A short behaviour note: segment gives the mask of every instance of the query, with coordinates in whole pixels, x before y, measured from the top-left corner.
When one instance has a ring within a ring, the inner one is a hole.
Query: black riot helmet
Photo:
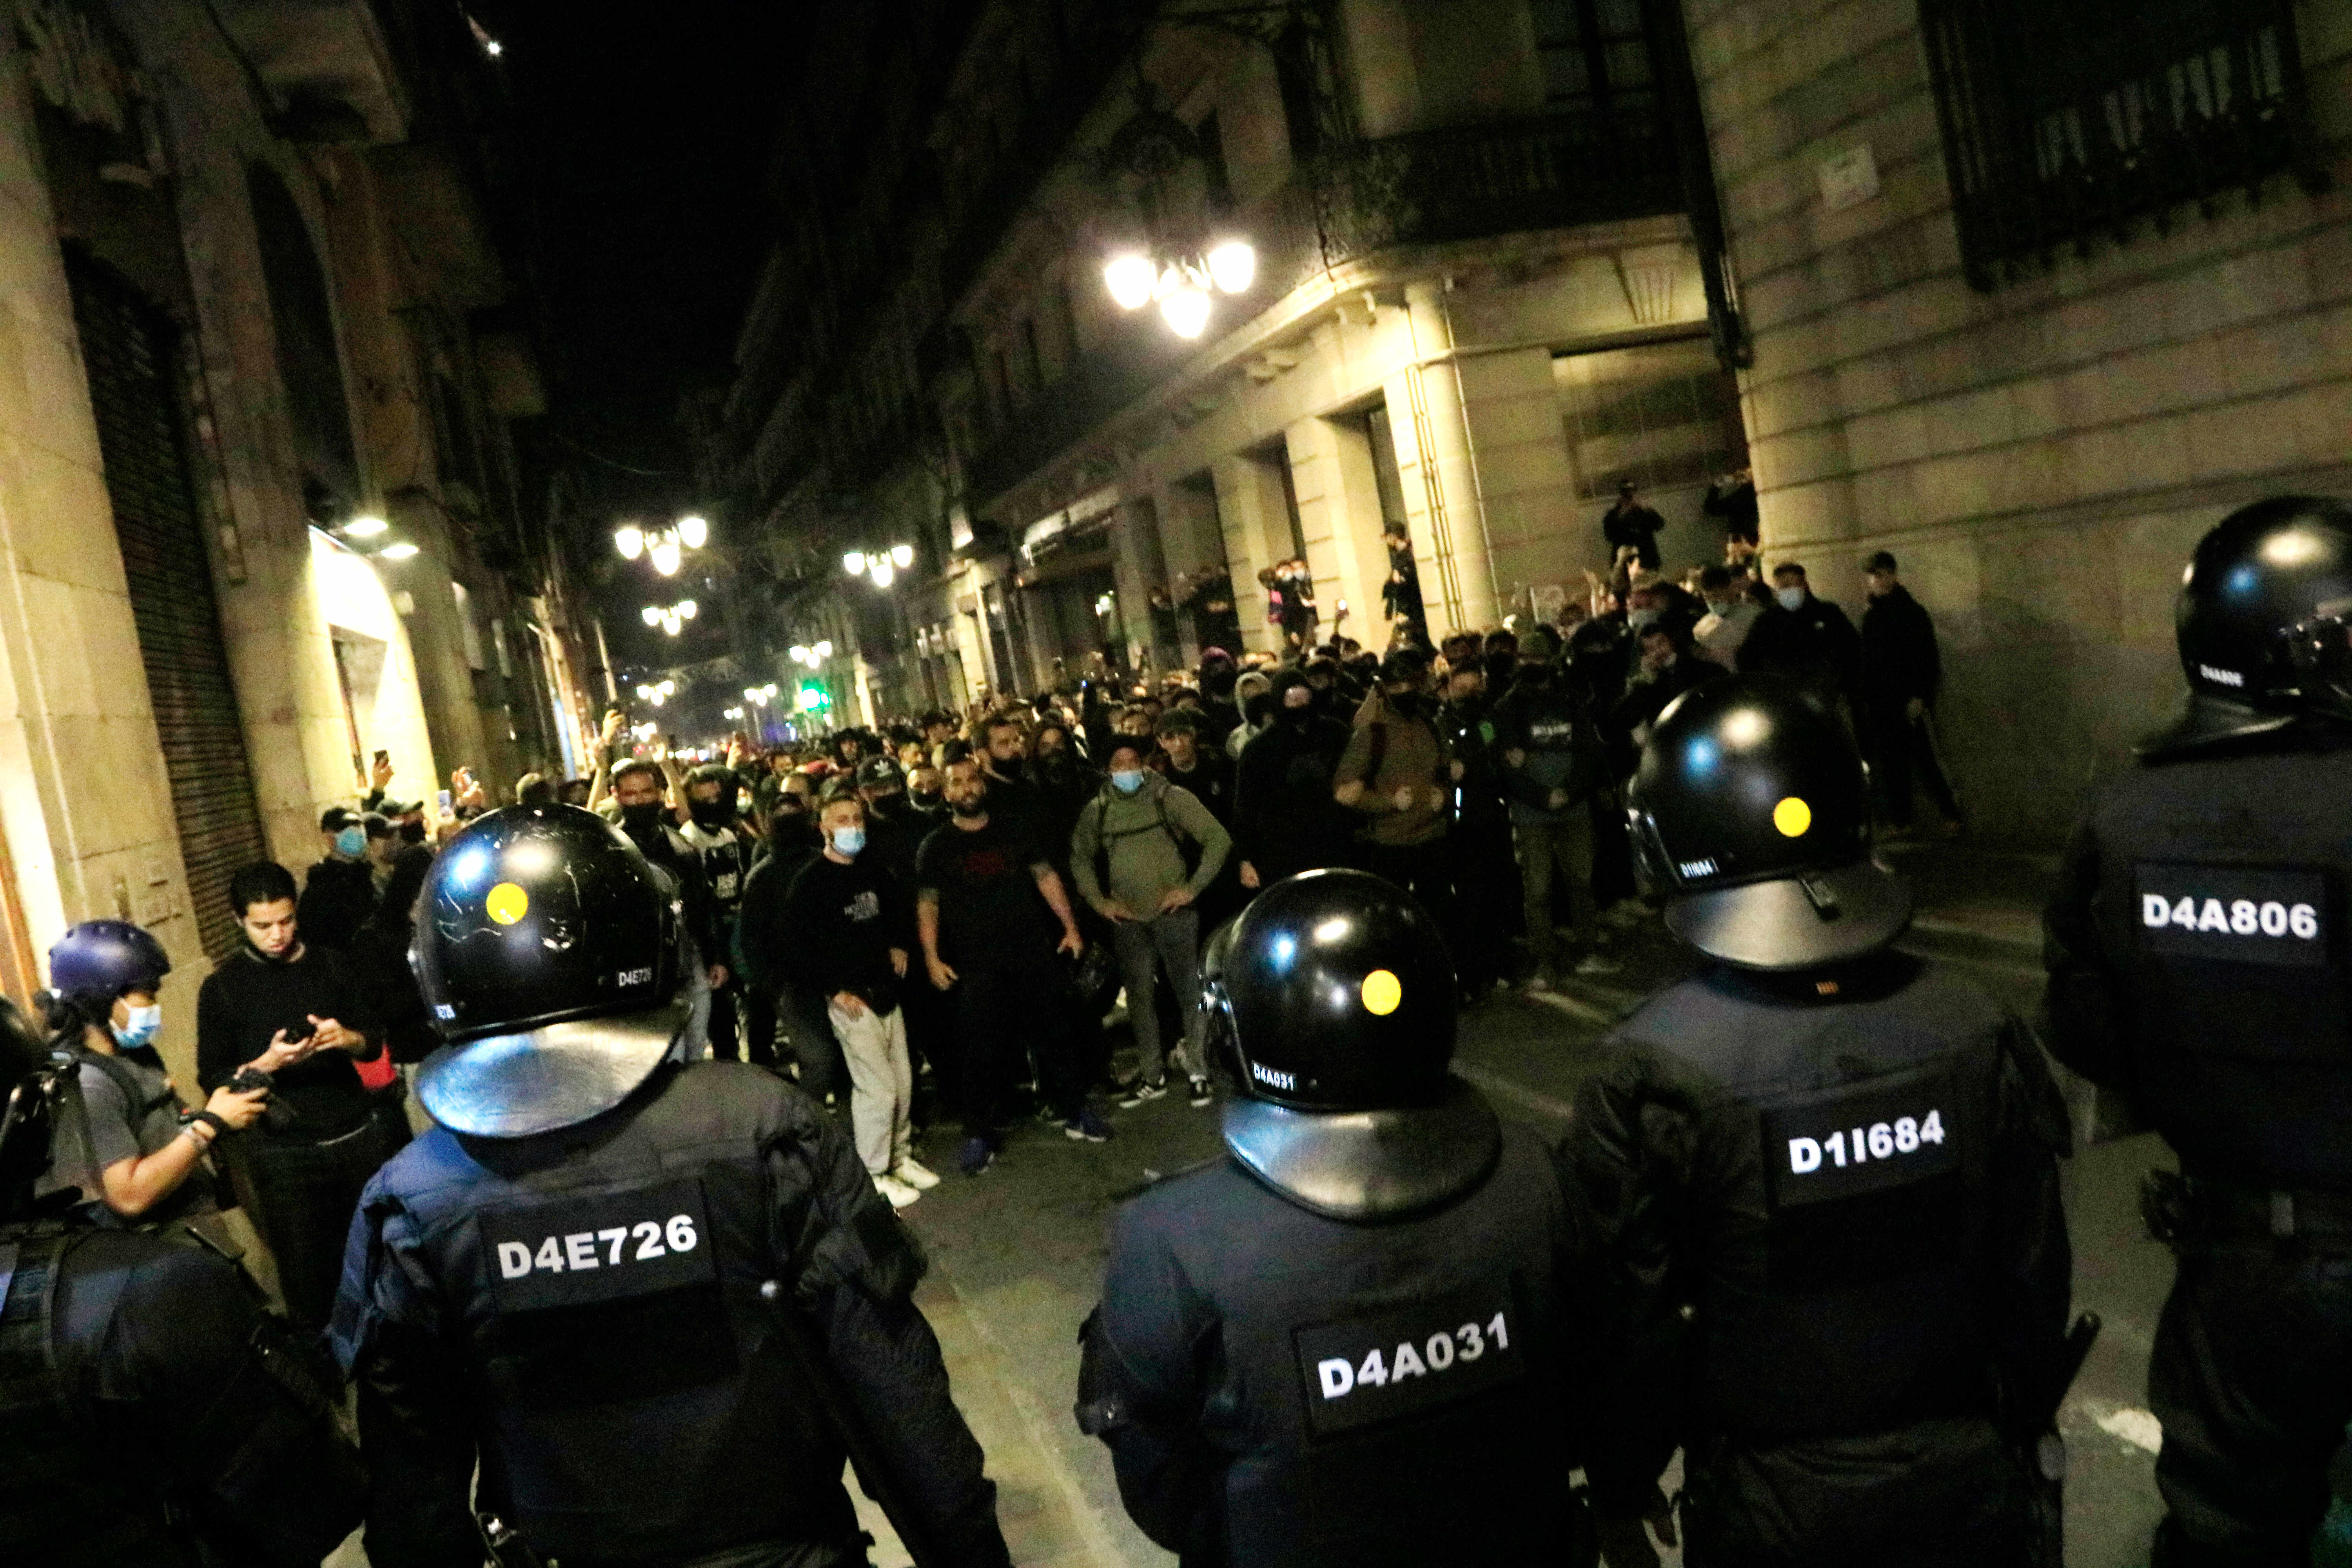
[[[46,1047],[26,1015],[5,997],[0,997],[0,1225],[32,1216],[36,1207],[34,1194],[37,1184],[51,1168],[54,1129],[58,1119],[61,1080],[79,1072],[71,1054]]]
[[[2284,496],[2261,500],[2234,511],[2204,536],[2185,569],[2176,608],[2177,643],[2191,696],[2181,720],[2143,744],[2142,752],[2176,751],[2277,731],[2311,713],[2352,720],[2352,509],[2335,498]]]
[[[1801,689],[1776,677],[1748,674],[1696,687],[1668,706],[1654,727],[1631,786],[1629,810],[1637,874],[1646,893],[1666,899],[1666,921],[1677,936],[1710,956],[1742,968],[1795,972],[1862,955],[1891,942],[1909,922],[1910,897],[1902,879],[1870,858],[1867,775],[1842,723]]]
[[[478,817],[444,847],[425,881],[410,957],[430,1018],[445,1042],[421,1067],[418,1095],[435,1120],[458,1132],[488,1137],[520,1137],[575,1123],[612,1109],[653,1074],[685,1023],[676,889],[617,828],[586,810],[560,805],[506,807]]]
[[[1260,893],[1235,923],[1213,980],[1204,981],[1204,1005],[1224,1014],[1244,1088],[1253,1097],[1299,1110],[1349,1111],[1425,1104],[1436,1098],[1445,1080],[1455,1037],[1456,981],[1445,942],[1432,917],[1411,896],[1370,873],[1326,868],[1290,877]]]

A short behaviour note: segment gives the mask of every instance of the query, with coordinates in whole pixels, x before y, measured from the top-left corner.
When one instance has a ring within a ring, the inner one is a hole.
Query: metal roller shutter
[[[77,259],[69,268],[75,313],[97,424],[102,461],[153,712],[169,779],[188,889],[204,949],[217,961],[235,948],[239,931],[228,907],[227,883],[238,868],[268,857],[188,461],[177,363],[177,331],[162,312],[100,267]]]

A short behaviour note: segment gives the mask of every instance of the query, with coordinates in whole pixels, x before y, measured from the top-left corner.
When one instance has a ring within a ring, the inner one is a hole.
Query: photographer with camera
[[[268,1092],[218,1088],[200,1112],[185,1112],[154,1046],[161,1011],[157,997],[171,961],[151,933],[126,921],[101,920],[79,923],[64,933],[49,952],[51,988],[44,1009],[57,1051],[72,1056],[77,1068],[65,1097],[80,1109],[59,1131],[58,1155],[37,1185],[40,1196],[78,1188],[85,1213],[101,1225],[165,1225],[217,1211],[205,1161],[211,1143],[224,1133],[250,1126],[263,1112]]]
[[[227,1145],[238,1195],[275,1260],[288,1315],[307,1332],[324,1329],[339,1281],[342,1242],[361,1190],[373,1172],[408,1140],[407,1125],[397,1103],[380,1102],[362,1084],[353,1060],[373,1059],[383,1049],[382,1026],[353,971],[341,954],[307,945],[299,935],[292,876],[275,862],[260,862],[237,871],[228,890],[244,942],[202,984],[198,1008],[198,1078],[206,1090],[266,1089],[270,1096],[266,1115]]]

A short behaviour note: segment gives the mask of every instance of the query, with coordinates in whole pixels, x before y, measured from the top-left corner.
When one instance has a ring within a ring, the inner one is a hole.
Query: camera
[[[239,1068],[226,1085],[233,1092],[241,1094],[270,1089],[273,1086],[273,1079],[270,1074],[248,1065]]]

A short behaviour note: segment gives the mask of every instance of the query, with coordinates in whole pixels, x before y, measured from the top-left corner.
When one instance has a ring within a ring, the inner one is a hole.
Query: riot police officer
[[[1265,890],[1218,942],[1202,992],[1247,1091],[1224,1111],[1226,1159],[1158,1186],[1120,1212],[1101,1303],[1085,1330],[1078,1422],[1110,1446],[1123,1500],[1139,1527],[1190,1567],[1584,1562],[1581,1503],[1564,1484],[1577,1454],[1564,1295],[1574,1238],[1558,1173],[1537,1137],[1502,1122],[1475,1087],[1449,1073],[1457,1011],[1454,973],[1434,922],[1409,896],[1374,876],[1331,868],[1294,876]]]
[[[46,1052],[12,1005],[0,1000],[0,1563],[72,1568],[312,1568],[360,1523],[362,1483],[357,1455],[334,1424],[332,1368],[295,1342],[238,1267],[184,1229],[141,1231],[95,1225],[77,1188],[36,1200],[36,1184],[51,1163],[53,1129],[74,1119],[73,1079],[85,1067],[65,1037]]]
[[[846,1450],[924,1562],[1008,1563],[979,1448],[951,1402],[937,1341],[909,1297],[925,1262],[835,1126],[793,1085],[745,1064],[666,1062],[687,1014],[674,895],[625,836],[582,809],[509,807],[478,818],[446,846],[425,887],[413,963],[444,1043],[419,1070],[418,1095],[437,1125],[378,1173],[353,1223],[334,1332],[335,1350],[361,1381],[360,1422],[374,1477],[367,1550],[377,1568],[471,1568],[482,1558],[467,1485],[479,1458],[479,1507],[531,1553],[569,1563],[827,1568],[866,1561],[842,1475]]]
[[[1870,857],[1864,773],[1839,721],[1775,677],[1746,677],[1690,691],[1664,712],[1645,746],[1629,797],[1635,860],[1648,892],[1665,897],[1669,929],[1713,963],[1654,996],[1607,1038],[1614,1060],[1580,1091],[1565,1155],[1605,1248],[1596,1431],[1590,1473],[1605,1549],[1641,1560],[1640,1513],[1675,1447],[1684,1451],[1683,1530],[1691,1567],[1876,1563],[1991,1568],[2057,1560],[2053,1420],[2064,1383],[2069,1265],[2055,1163],[2066,1146],[2065,1111],[2025,1027],[1952,973],[1889,950],[1910,919],[1907,889]]]
[[[2179,1258],[2152,1351],[2147,1394],[2164,1433],[2156,1478],[2170,1511],[2158,1535],[2157,1560],[2167,1564],[2302,1565],[2328,1501],[2325,1469],[2352,1415],[2352,964],[2341,929],[2352,862],[2346,813],[2352,795],[2352,508],[2336,500],[2286,496],[2235,511],[2197,545],[2177,602],[2178,647],[2190,692],[2185,715],[2141,745],[2137,765],[2101,781],[2070,844],[2045,921],[2050,1043],[2061,1060],[2100,1085],[2126,1091],[2179,1155],[2180,1177],[2155,1179],[2147,1195],[2151,1225]]]

